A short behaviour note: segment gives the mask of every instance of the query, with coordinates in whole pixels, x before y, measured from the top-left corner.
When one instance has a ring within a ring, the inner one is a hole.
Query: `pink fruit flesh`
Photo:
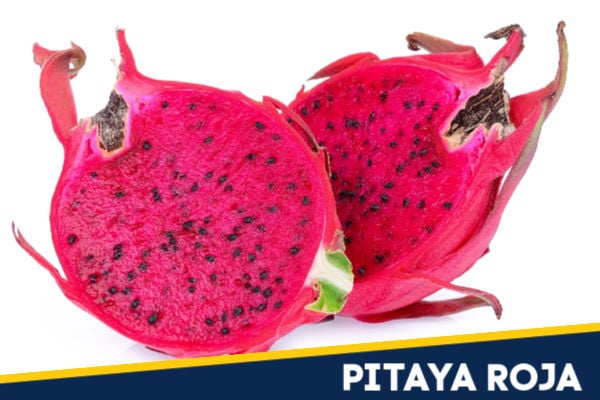
[[[501,305],[493,295],[478,290],[452,285],[451,281],[469,269],[487,250],[506,204],[533,157],[541,126],[560,97],[565,81],[567,62],[566,41],[562,22],[558,28],[560,63],[555,79],[546,88],[510,99],[504,89],[504,72],[516,59],[523,47],[523,32],[516,24],[490,34],[493,39],[507,38],[507,42],[486,65],[472,48],[420,33],[408,35],[409,48],[430,50],[431,54],[380,60],[372,53],[361,53],[340,59],[317,72],[313,78],[328,78],[310,90],[300,92],[289,107],[299,114],[331,154],[332,184],[346,240],[347,251],[356,276],[354,289],[342,314],[373,322],[395,318],[445,314],[489,304],[500,317]],[[441,288],[453,289],[467,296],[437,303],[420,300]]]
[[[310,145],[280,115],[281,104],[269,98],[260,104],[240,94],[194,84],[152,80],[138,73],[123,31],[117,33],[122,56],[117,83],[106,109],[78,124],[69,81],[83,64],[85,55],[77,45],[65,51],[50,51],[35,45],[35,61],[42,66],[41,91],[58,137],[66,150],[63,170],[53,198],[50,218],[54,244],[65,278],[15,231],[18,242],[52,274],[64,293],[71,300],[119,332],[154,349],[179,357],[266,350],[279,337],[301,324],[321,320],[327,314],[305,308],[319,297],[319,282],[307,280],[319,249],[335,252],[339,248],[340,232],[322,149]]]

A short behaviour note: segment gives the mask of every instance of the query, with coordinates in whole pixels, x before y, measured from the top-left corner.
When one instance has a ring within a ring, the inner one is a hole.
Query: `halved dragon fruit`
[[[107,106],[93,117],[78,121],[69,79],[75,77],[86,59],[83,50],[76,46],[59,52],[34,46],[35,61],[41,66],[41,93],[65,153],[63,169],[53,198],[50,217],[52,237],[64,277],[13,228],[17,242],[53,276],[66,297],[117,331],[156,350],[180,357],[267,350],[276,339],[303,323],[316,322],[341,309],[352,286],[352,269],[342,250],[343,240],[327,170],[327,157],[307,129],[300,134],[281,116],[284,105],[270,98],[259,104],[241,94],[196,84],[151,79],[139,73],[122,29],[117,32],[121,55],[118,79]]]
[[[310,90],[300,92],[290,106],[306,123],[331,154],[332,182],[340,219],[344,228],[347,250],[355,275],[355,287],[342,314],[373,322],[395,318],[445,314],[489,304],[500,317],[501,305],[495,297],[482,291],[453,285],[451,281],[469,269],[487,250],[508,201],[532,160],[542,125],[556,104],[564,87],[567,68],[567,46],[562,24],[557,28],[560,59],[555,79],[542,89],[510,99],[504,88],[504,73],[513,63],[523,48],[523,31],[515,24],[487,35],[494,39],[507,38],[506,44],[485,65],[473,48],[421,33],[407,35],[409,47],[414,50],[424,48],[432,53],[381,60],[372,53],[361,53],[345,57],[321,69],[312,78],[328,78]],[[442,288],[452,289],[465,295],[461,298],[435,302],[421,300]]]

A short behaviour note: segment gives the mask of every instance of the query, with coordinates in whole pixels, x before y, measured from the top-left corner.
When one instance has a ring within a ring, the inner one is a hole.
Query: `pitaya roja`
[[[329,182],[326,154],[307,130],[299,134],[281,115],[286,106],[268,97],[261,104],[241,94],[196,84],[149,79],[138,72],[122,29],[117,34],[121,57],[117,82],[105,110],[78,122],[69,79],[75,77],[86,59],[83,50],[75,45],[64,51],[52,51],[34,45],[35,62],[41,66],[40,90],[65,156],[62,172],[52,202],[50,220],[53,241],[64,277],[12,227],[18,243],[52,275],[67,298],[117,331],[153,349],[179,357],[185,357],[267,350],[274,341],[300,324],[319,321],[341,309],[352,286],[352,269],[343,252],[343,239]]]
[[[489,304],[500,317],[501,305],[493,295],[474,289],[453,285],[451,281],[465,272],[486,252],[508,201],[530,163],[535,151],[541,127],[561,95],[567,72],[567,46],[562,21],[557,28],[560,57],[556,78],[542,89],[510,99],[504,88],[504,73],[513,63],[523,48],[523,32],[519,26],[513,25],[491,33],[488,37],[508,40],[486,65],[473,48],[421,33],[408,34],[409,49],[427,49],[431,53],[383,60],[370,53],[361,53],[345,57],[321,69],[312,78],[329,78],[307,91],[300,91],[289,107],[300,115],[331,155],[332,183],[340,218],[346,237],[347,254],[353,265],[355,285],[342,314],[373,322],[396,318],[446,314]],[[466,296],[457,299],[434,301],[421,300],[442,288],[454,290]]]

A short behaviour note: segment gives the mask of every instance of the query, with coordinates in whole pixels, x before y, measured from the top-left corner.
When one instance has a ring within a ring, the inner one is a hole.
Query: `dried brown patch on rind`
[[[99,140],[99,146],[108,152],[114,151],[122,147],[125,135],[125,117],[129,108],[122,96],[113,91],[110,96],[107,106],[92,117],[92,123],[98,126]]]
[[[495,123],[500,128],[499,137],[504,137],[514,129],[510,121],[509,116],[510,102],[508,94],[504,89],[504,80],[501,75],[494,80],[492,84],[484,88],[478,93],[470,98],[452,121],[449,129],[444,135],[446,139],[452,147],[458,146],[464,144],[477,127],[483,126],[488,132]]]

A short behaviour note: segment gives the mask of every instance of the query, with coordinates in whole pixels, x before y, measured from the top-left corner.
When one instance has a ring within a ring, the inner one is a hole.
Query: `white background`
[[[297,348],[593,322],[600,322],[599,268],[598,153],[600,142],[598,128],[598,53],[596,13],[580,2],[474,1],[272,1],[238,1],[186,2],[177,0],[133,2],[119,1],[53,1],[2,2],[0,9],[0,191],[0,373],[45,370],[167,359],[117,334],[67,301],[50,276],[18,247],[11,236],[10,221],[15,220],[32,243],[52,261],[56,261],[50,238],[48,217],[50,200],[62,164],[62,149],[54,135],[38,91],[39,68],[32,63],[31,46],[36,41],[51,49],[65,49],[71,40],[85,48],[89,61],[73,84],[80,117],[90,116],[104,106],[116,75],[111,59],[119,58],[114,33],[116,26],[125,27],[141,71],[151,77],[197,82],[244,92],[255,99],[265,94],[289,103],[305,79],[323,65],[348,53],[369,50],[386,57],[408,54],[404,40],[406,34],[418,30],[477,46],[485,61],[503,44],[482,38],[486,33],[517,21],[527,33],[525,51],[506,76],[507,88],[513,95],[540,88],[554,77],[557,60],[555,26],[563,18],[570,47],[570,64],[566,92],[545,126],[535,160],[508,207],[489,254],[455,283],[481,288],[497,295],[504,305],[504,316],[498,322],[490,309],[479,309],[447,317],[395,321],[374,326],[342,317],[331,323],[301,327],[276,343],[275,349]]]

